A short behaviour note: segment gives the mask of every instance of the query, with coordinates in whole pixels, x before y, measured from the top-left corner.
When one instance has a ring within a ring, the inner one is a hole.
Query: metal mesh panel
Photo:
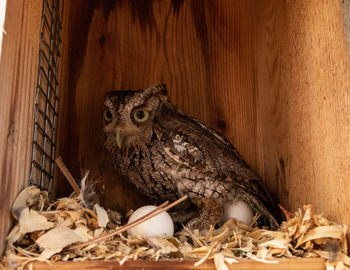
[[[58,114],[58,62],[60,55],[59,51],[61,39],[60,38],[61,24],[59,16],[59,0],[43,0],[43,6],[40,32],[39,61],[38,80],[35,98],[34,119],[33,145],[32,160],[30,178],[30,184],[38,186],[43,189],[49,190],[53,177],[55,150],[55,134],[56,122]]]

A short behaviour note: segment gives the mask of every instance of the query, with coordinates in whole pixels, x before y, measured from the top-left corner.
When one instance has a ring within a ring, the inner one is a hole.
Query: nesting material
[[[18,220],[22,211],[23,210],[30,207],[35,210],[42,210],[44,206],[47,201],[48,196],[47,192],[43,191],[42,191],[34,186],[29,186],[21,192],[18,195],[12,207],[11,211],[14,218]]]
[[[17,267],[22,268],[27,262],[40,261],[51,262],[58,261],[117,260],[121,264],[128,260],[145,259],[149,260],[172,259],[195,259],[194,264],[198,266],[209,259],[213,259],[217,269],[226,270],[229,264],[239,263],[239,259],[246,258],[267,263],[278,263],[278,258],[289,257],[324,257],[327,261],[327,269],[344,269],[344,266],[350,266],[350,259],[347,255],[346,226],[342,226],[328,220],[321,215],[316,215],[310,205],[304,206],[303,210],[299,210],[294,214],[287,214],[287,220],[281,224],[279,230],[271,231],[246,225],[233,219],[228,220],[224,225],[217,229],[210,227],[206,234],[202,235],[197,231],[191,231],[185,228],[173,237],[153,237],[127,236],[125,232],[96,243],[90,244],[82,248],[71,249],[72,244],[86,242],[114,231],[119,228],[120,220],[114,221],[120,214],[104,209],[96,204],[93,210],[85,208],[80,196],[74,196],[67,198],[63,198],[51,204],[47,203],[47,194],[33,187],[28,187],[19,196],[20,202],[15,202],[13,211],[18,221],[7,237],[7,249],[5,257],[1,261],[0,268],[5,269]]]
[[[106,227],[109,221],[109,218],[106,210],[98,204],[95,204],[94,209],[97,215],[97,218],[99,227],[103,228],[107,228]]]
[[[41,253],[39,257],[45,259],[49,259],[53,255],[61,252],[64,247],[83,240],[83,237],[80,237],[79,230],[76,231],[70,228],[66,225],[62,224],[63,225],[59,225],[40,236],[35,242],[43,251]]]
[[[36,231],[45,230],[52,228],[55,224],[53,222],[49,222],[46,217],[42,215],[38,212],[32,209],[26,208],[21,211],[21,213],[19,217],[19,232],[24,235],[24,234]]]

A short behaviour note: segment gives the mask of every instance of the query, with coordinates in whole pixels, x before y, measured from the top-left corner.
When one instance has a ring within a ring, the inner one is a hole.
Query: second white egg
[[[233,218],[247,225],[251,225],[253,221],[254,217],[254,213],[250,206],[245,202],[242,200],[239,200],[235,201],[227,202],[224,206],[224,218],[223,216],[224,221],[226,221],[231,218]]]

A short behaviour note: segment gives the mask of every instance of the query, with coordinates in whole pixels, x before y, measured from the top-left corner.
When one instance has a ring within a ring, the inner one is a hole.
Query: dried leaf
[[[18,220],[23,209],[27,208],[31,206],[32,206],[36,201],[37,205],[40,198],[40,194],[42,194],[42,191],[38,188],[34,186],[28,186],[28,187],[21,191],[16,198],[16,199],[13,204],[11,211],[13,216]]]
[[[97,215],[98,225],[100,227],[105,228],[108,222],[109,222],[109,218],[107,213],[105,209],[97,204],[95,204],[94,208]]]
[[[51,228],[55,225],[53,224],[55,223],[47,221],[46,217],[42,215],[36,211],[28,208],[24,208],[26,209],[23,209],[19,217],[19,230],[21,234],[27,234],[25,233],[32,232],[42,230],[46,230]]]
[[[59,226],[52,229],[40,237],[36,242],[40,247],[44,249],[40,256],[42,258],[48,259],[53,255],[61,251],[65,247],[74,243],[82,241],[82,240],[78,233],[70,228],[63,226]]]

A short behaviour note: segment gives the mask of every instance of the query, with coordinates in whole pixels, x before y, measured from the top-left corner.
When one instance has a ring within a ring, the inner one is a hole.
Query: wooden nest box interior
[[[221,0],[217,1],[171,0],[116,1],[108,0],[60,1],[60,15],[62,24],[58,82],[59,104],[56,133],[56,156],[60,155],[74,176],[79,178],[84,170],[90,170],[95,177],[103,179],[102,201],[104,205],[125,211],[142,205],[147,201],[133,186],[118,176],[113,168],[111,155],[104,149],[103,118],[103,99],[107,91],[123,89],[141,89],[161,82],[166,83],[171,101],[183,111],[194,116],[222,133],[233,143],[244,158],[261,176],[272,197],[291,212],[307,204],[312,204],[316,211],[337,222],[350,226],[350,94],[349,29],[350,1],[288,0]],[[38,69],[40,30],[43,0],[12,0],[6,2],[0,20],[0,27],[4,21],[0,54],[0,155],[1,207],[0,240],[3,248],[10,224],[10,207],[19,191],[29,184],[33,143],[33,115]],[[72,192],[61,173],[57,172],[50,192],[55,196],[65,196]]]

